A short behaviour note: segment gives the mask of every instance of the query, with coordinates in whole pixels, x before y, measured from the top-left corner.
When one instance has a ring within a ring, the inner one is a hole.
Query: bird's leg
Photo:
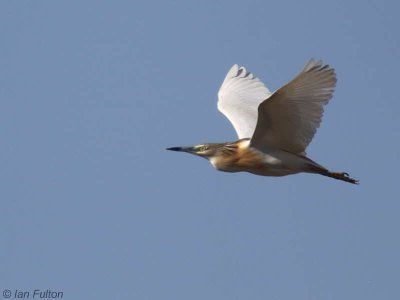
[[[339,180],[340,180],[354,184],[359,184],[359,181],[350,177],[348,173],[344,172],[332,172],[324,168],[315,166],[314,165],[310,165],[310,170],[312,173],[316,173]]]
[[[354,184],[359,184],[359,181],[350,177],[348,173],[344,172],[332,172],[328,171],[325,173],[321,173],[321,175],[327,176],[333,178],[344,181]]]

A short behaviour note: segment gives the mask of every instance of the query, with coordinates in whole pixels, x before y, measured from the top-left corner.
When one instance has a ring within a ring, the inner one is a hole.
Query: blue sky
[[[1,138],[0,205],[0,289],[31,291],[35,289],[64,291],[64,299],[298,299],[399,299],[398,274],[400,264],[398,167],[400,158],[398,71],[400,67],[399,6],[395,1],[201,1],[2,1],[0,5],[0,134]],[[165,151],[165,147],[236,140],[231,124],[216,110],[217,91],[228,69],[235,63],[243,64],[274,90],[289,81],[311,57],[324,60],[336,69],[338,82],[334,97],[327,108],[321,126],[308,150],[309,157],[330,169],[348,172],[362,183],[357,186],[316,175],[302,174],[280,178],[260,177],[245,173],[229,174],[215,171],[206,161],[192,156]]]

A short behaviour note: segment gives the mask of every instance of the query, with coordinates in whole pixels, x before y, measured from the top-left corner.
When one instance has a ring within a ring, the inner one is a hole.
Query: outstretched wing
[[[320,61],[310,60],[300,74],[296,76],[293,80],[276,91],[266,100],[261,103],[258,108],[258,118],[256,128],[253,136],[251,140],[251,145],[261,150],[271,146],[295,153],[304,153],[320,124],[323,113],[323,106],[327,104],[332,97],[336,83],[336,75],[334,69]]]
[[[253,135],[257,121],[257,110],[260,103],[271,95],[271,93],[261,81],[251,73],[247,71],[244,67],[239,67],[236,63],[228,72],[222,84],[218,93],[218,108],[229,120],[232,124],[239,138],[249,138]]]

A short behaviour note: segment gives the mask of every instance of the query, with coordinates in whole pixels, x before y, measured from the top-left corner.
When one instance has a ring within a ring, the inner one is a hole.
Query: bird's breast
[[[235,151],[227,155],[223,155],[211,158],[210,161],[213,166],[220,171],[231,172],[247,171],[250,172],[253,170],[257,170],[261,169],[265,167],[266,159],[265,154],[253,148],[249,147],[244,147],[239,145]]]
[[[264,153],[250,146],[239,145],[235,151],[229,155],[216,157],[210,159],[211,164],[218,170],[228,172],[238,172],[243,171],[266,176],[281,176],[296,173],[298,172],[285,164],[280,157],[271,153]]]

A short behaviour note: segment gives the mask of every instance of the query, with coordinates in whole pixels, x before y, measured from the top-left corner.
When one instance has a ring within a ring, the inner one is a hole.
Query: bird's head
[[[230,172],[240,170],[235,167],[235,163],[242,153],[241,149],[248,147],[249,141],[248,137],[240,140],[233,142],[221,143],[203,144],[190,147],[175,147],[167,148],[167,150],[185,152],[199,156],[208,159],[215,169],[226,171]]]

